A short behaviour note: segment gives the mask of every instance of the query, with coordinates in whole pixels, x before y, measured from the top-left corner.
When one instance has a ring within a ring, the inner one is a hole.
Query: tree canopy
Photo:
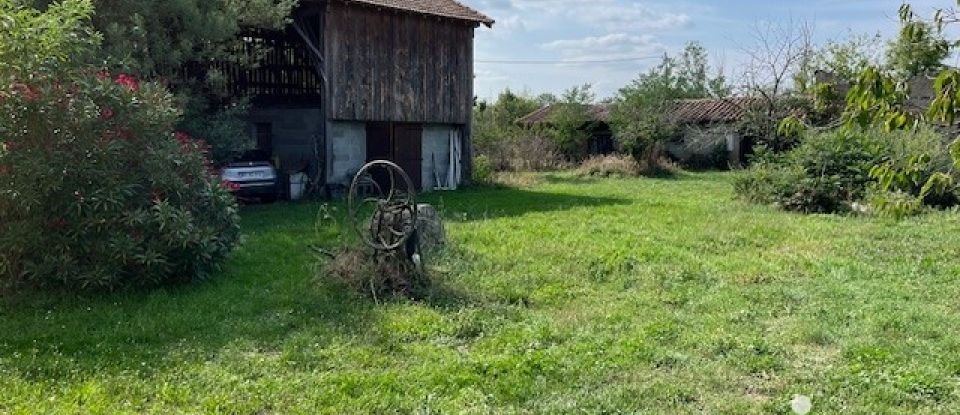
[[[906,12],[898,37],[890,43],[887,53],[887,65],[902,79],[907,79],[917,75],[933,73],[943,68],[943,61],[950,55],[951,45],[943,36],[941,30],[931,23],[914,19],[911,11],[907,8],[901,11]]]
[[[92,0],[91,26],[101,41],[94,60],[104,69],[129,73],[146,80],[158,80],[172,86],[179,106],[186,113],[179,128],[201,138],[211,146],[211,156],[218,163],[226,162],[251,145],[243,118],[248,105],[242,97],[223,96],[219,87],[222,80],[215,72],[198,75],[181,70],[186,63],[206,63],[219,60],[250,66],[257,65],[257,57],[240,54],[241,31],[246,28],[280,29],[287,25],[298,0]],[[51,0],[32,0],[35,10],[43,10],[57,5]]]
[[[705,48],[699,43],[693,42],[688,44],[679,58],[665,55],[656,67],[641,75],[619,91],[615,98],[611,119],[615,134],[621,146],[639,162],[655,164],[659,155],[657,151],[658,144],[676,135],[676,127],[670,117],[670,107],[675,100],[717,97],[726,97],[731,91],[721,70],[713,77]]]

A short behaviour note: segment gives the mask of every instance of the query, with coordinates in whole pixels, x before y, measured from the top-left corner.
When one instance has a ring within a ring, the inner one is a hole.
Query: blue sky
[[[821,43],[829,39],[842,39],[854,34],[877,34],[891,38],[897,31],[897,13],[901,0],[569,0],[464,0],[467,4],[495,18],[497,22],[491,30],[481,26],[476,35],[476,94],[483,98],[492,98],[505,88],[537,94],[544,92],[558,93],[574,84],[591,83],[600,98],[612,95],[618,88],[658,62],[659,58],[637,61],[600,64],[555,65],[520,65],[491,62],[524,60],[551,61],[624,59],[675,53],[690,41],[699,41],[706,46],[715,67],[722,67],[732,80],[746,59],[743,49],[752,46],[753,28],[759,23],[806,21],[814,28],[814,40]],[[927,16],[936,7],[948,7],[956,3],[952,0],[913,0],[913,4],[918,13]]]

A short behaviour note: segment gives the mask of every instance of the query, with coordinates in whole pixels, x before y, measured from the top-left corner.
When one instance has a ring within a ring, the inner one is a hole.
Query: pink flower
[[[114,116],[114,112],[109,108],[102,108],[100,113],[101,119],[105,120],[109,120],[113,118]]]
[[[99,71],[98,71],[96,75],[97,79],[104,81],[110,80],[112,77],[111,73],[108,70],[104,69]]]
[[[178,142],[182,145],[186,145],[190,144],[193,139],[192,138],[188,133],[181,131],[176,131],[175,133],[175,137]]]
[[[135,76],[127,74],[120,74],[115,78],[114,82],[118,85],[122,86],[133,92],[139,91],[140,86],[139,81]]]

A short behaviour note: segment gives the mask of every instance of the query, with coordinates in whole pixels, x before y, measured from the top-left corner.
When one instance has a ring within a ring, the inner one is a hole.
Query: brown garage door
[[[369,122],[367,126],[367,161],[380,160],[389,160],[399,165],[410,177],[417,190],[421,190],[422,178],[422,125],[414,124],[377,122]],[[387,178],[374,178],[379,182]]]
[[[417,190],[421,190],[422,178],[422,126],[417,124],[396,124],[394,127],[394,138],[393,143],[394,157],[393,161],[406,171],[412,180]]]

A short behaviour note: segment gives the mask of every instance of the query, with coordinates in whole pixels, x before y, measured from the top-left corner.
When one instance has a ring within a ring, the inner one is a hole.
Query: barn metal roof
[[[428,15],[437,16],[480,23],[482,23],[489,27],[492,26],[495,21],[489,17],[455,0],[347,0],[347,2],[363,4]]]

